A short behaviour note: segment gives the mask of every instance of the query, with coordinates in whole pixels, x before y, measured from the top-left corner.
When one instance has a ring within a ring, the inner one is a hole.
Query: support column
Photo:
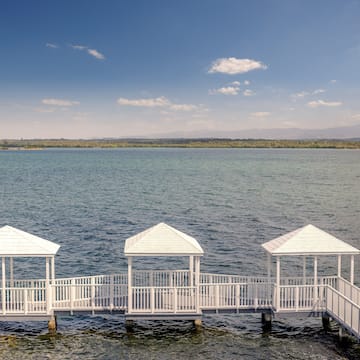
[[[318,286],[317,288],[318,282],[318,272],[317,274],[318,261],[317,256],[314,256],[314,301],[313,299],[314,303],[318,300]]]
[[[6,264],[5,262],[6,258],[4,257],[2,257],[2,297],[1,295],[2,301],[2,312],[4,316],[6,313],[6,296],[5,292],[6,286]]]
[[[330,318],[327,314],[323,314],[322,317],[322,324],[325,331],[326,332],[330,330]]]
[[[199,290],[200,282],[200,258],[201,257],[197,256],[195,258],[195,274],[196,298],[196,310],[198,314],[200,311],[200,294]]]
[[[280,258],[278,255],[276,258],[276,308],[279,312],[280,306],[280,283],[281,279],[280,268]]]
[[[269,253],[267,253],[267,287],[267,298],[270,303],[271,295],[271,254]]]
[[[128,257],[128,313],[131,313],[132,309],[132,257]]]
[[[55,315],[52,315],[49,321],[48,322],[48,330],[50,334],[52,334],[56,333],[57,327],[57,320]]]
[[[261,315],[261,321],[263,326],[263,330],[270,330],[272,325],[272,317],[271,313],[264,313],[264,311]]]
[[[193,324],[196,330],[199,331],[202,329],[202,319],[200,318],[193,320]]]
[[[10,267],[9,265],[10,269],[10,287],[13,287],[14,285],[14,280],[13,265],[13,257],[10,257],[9,259]]]
[[[354,284],[354,255],[351,255],[350,270],[350,283],[353,284]]]
[[[51,259],[51,284],[53,284],[54,286],[55,282],[55,260],[54,255]]]
[[[338,269],[337,276],[340,277],[341,277],[341,272],[342,260],[342,256],[340,255],[338,255]]]
[[[306,256],[303,256],[303,285],[306,285]]]
[[[190,279],[189,284],[189,286],[193,286],[194,278],[193,280],[194,264],[194,258],[193,256],[189,256],[189,281]]]
[[[47,314],[51,314],[50,313],[52,309],[52,300],[50,282],[50,264],[49,257],[46,257],[46,276],[45,280],[46,288],[46,302]]]

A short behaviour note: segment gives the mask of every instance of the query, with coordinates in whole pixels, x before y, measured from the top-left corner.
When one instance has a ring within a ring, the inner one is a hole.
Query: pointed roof
[[[51,256],[56,254],[60,246],[54,243],[36,236],[23,231],[17,229],[7,225],[0,228],[0,256],[25,256],[34,257]]]
[[[189,256],[194,255],[199,256],[203,256],[203,251],[197,240],[184,233],[183,233],[164,223],[160,223],[136,235],[131,237],[126,240],[124,252],[126,256]]]
[[[261,245],[265,250],[272,255],[325,255],[360,254],[360,251],[354,247],[316,227],[310,224],[303,227],[267,242]]]

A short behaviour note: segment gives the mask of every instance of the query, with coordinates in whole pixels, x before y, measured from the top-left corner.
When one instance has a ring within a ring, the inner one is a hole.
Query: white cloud
[[[126,106],[143,107],[165,107],[170,105],[171,103],[166,97],[162,96],[157,98],[136,99],[119,98],[116,102],[120,105]]]
[[[355,114],[351,116],[353,119],[360,119],[360,112],[359,114]]]
[[[260,69],[267,69],[267,65],[255,60],[249,59],[240,59],[233,57],[228,58],[220,58],[216,60],[212,63],[211,67],[208,72],[211,73],[223,73],[232,75],[235,74],[239,74],[246,73],[253,70]]]
[[[306,96],[310,95],[310,93],[305,91],[301,91],[303,92],[299,92],[292,95],[293,98],[304,98]]]
[[[317,89],[313,91],[312,94],[313,95],[314,95],[326,92],[326,90],[322,89]]]
[[[334,79],[329,81],[331,82],[330,83],[334,84],[338,81]]]
[[[52,108],[35,108],[33,109],[35,112],[42,113],[52,113],[56,110]]]
[[[170,104],[170,109],[176,111],[185,111],[185,112],[197,110],[195,109],[199,108],[195,105],[189,104],[172,104],[171,106]]]
[[[91,49],[86,46],[82,45],[70,45],[70,47],[76,50],[85,51],[90,55],[96,58],[96,59],[103,60],[105,59],[105,56],[97,50],[95,49]]]
[[[81,103],[77,101],[66,100],[62,99],[49,98],[45,98],[47,99],[42,99],[42,101],[41,102],[46,105],[57,106],[67,107],[71,106],[78,105]]]
[[[58,48],[59,46],[55,44],[51,43],[46,43],[46,47],[53,48]]]
[[[87,52],[92,56],[96,58],[101,60],[105,59],[105,56],[95,49],[87,49]]]
[[[209,90],[209,94],[213,95],[217,94],[228,95],[238,95],[240,88],[236,86],[225,86],[227,87],[222,87],[218,89],[215,89]]]
[[[317,100],[313,101],[309,101],[307,105],[312,108],[316,108],[321,106],[330,107],[337,107],[342,105],[342,102],[329,102],[322,100]]]
[[[240,86],[240,82],[238,81],[232,81],[234,82],[230,83],[230,85],[238,87]]]
[[[250,81],[249,80],[245,80],[244,83],[244,85],[249,86],[250,85]]]
[[[253,91],[249,89],[247,89],[243,91],[243,95],[246,96],[254,96],[256,93]]]
[[[87,47],[82,45],[70,45],[73,49],[78,50],[83,50],[87,49]]]
[[[269,116],[272,113],[268,112],[254,112],[249,115],[256,117],[260,117],[260,118]]]
[[[163,108],[162,113],[164,114],[168,114],[168,111],[182,111],[186,112],[195,111],[204,111],[204,107],[192,104],[182,104],[172,103],[169,99],[164,96],[159,97],[155,98],[130,99],[124,98],[119,98],[117,101],[118,104],[124,106],[140,107],[151,108]]]

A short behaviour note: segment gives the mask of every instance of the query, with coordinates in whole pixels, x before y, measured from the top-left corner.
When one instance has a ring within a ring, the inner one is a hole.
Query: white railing
[[[196,287],[191,287],[132,287],[132,306],[131,313],[185,313],[190,313],[197,312],[196,299]]]
[[[5,288],[5,303],[0,305],[0,311],[3,315],[10,314],[30,314],[47,313],[46,292],[44,288],[26,288],[23,287],[19,288]],[[1,299],[4,291],[0,288],[0,297]]]
[[[336,319],[348,329],[352,333],[359,338],[360,336],[360,305],[352,301],[340,292],[331,287],[326,287],[325,293],[326,299],[326,309],[330,316]]]
[[[273,306],[277,312],[284,311],[320,311],[324,310],[325,304],[324,305],[325,295],[325,288],[329,285],[316,285],[318,286],[310,285],[293,285],[283,286],[283,285],[278,288],[276,284],[274,286],[274,299]]]
[[[252,283],[247,284],[243,283],[223,284],[217,283],[219,284],[201,284],[199,288],[200,298],[200,307],[205,310],[208,309],[235,309],[266,308],[271,306],[271,292],[269,291],[269,287],[267,283]]]
[[[153,286],[158,287],[186,287],[191,286],[191,278],[189,270],[164,270],[142,271],[135,270],[133,273],[132,284],[136,287],[149,287]]]
[[[343,278],[339,278],[338,281],[338,287],[335,289],[337,290],[346,297],[358,305],[360,305],[360,288],[350,283],[350,282]]]
[[[70,279],[70,282],[66,284],[59,284],[52,286],[53,292],[53,310],[59,310],[77,311],[86,310],[124,310],[127,306],[127,285],[111,283],[105,284],[97,284],[93,276],[90,280],[85,283],[77,283],[76,279]]]

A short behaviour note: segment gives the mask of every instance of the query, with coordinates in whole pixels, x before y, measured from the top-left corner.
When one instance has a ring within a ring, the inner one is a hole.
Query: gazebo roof
[[[360,251],[354,247],[316,227],[310,224],[267,242],[261,245],[265,250],[272,255],[332,255],[355,254],[360,254]]]
[[[199,256],[203,256],[203,251],[200,245],[194,238],[187,235],[164,223],[160,223],[136,235],[131,237],[126,240],[124,252],[126,256],[193,256],[191,255]]]
[[[60,246],[54,243],[36,236],[17,229],[7,225],[0,228],[0,256],[36,257],[49,256],[55,255],[60,247]]]

